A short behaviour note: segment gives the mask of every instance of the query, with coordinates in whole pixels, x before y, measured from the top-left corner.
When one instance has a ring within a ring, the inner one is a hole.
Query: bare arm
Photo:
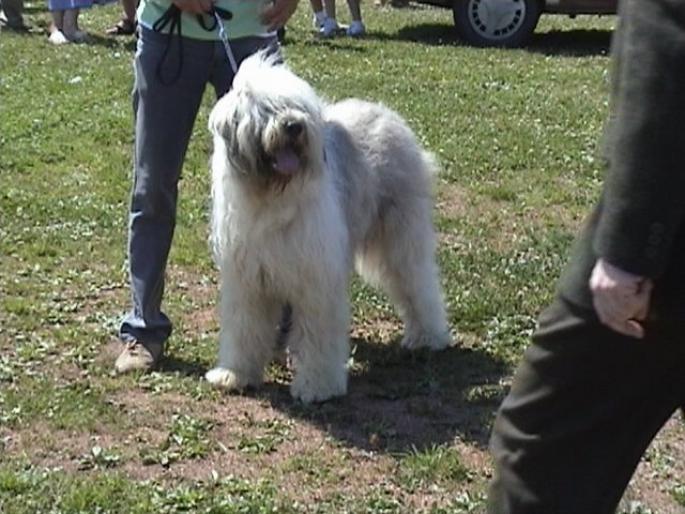
[[[275,30],[284,26],[296,10],[299,0],[274,0],[273,4],[264,11],[262,15],[262,21],[268,26],[270,30]]]

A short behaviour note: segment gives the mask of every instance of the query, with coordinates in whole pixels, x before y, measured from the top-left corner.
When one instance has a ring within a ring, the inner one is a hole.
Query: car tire
[[[497,46],[502,47],[517,47],[522,45],[533,32],[537,24],[541,11],[541,0],[454,0],[453,7],[454,22],[457,32],[461,39],[474,46],[485,47]]]

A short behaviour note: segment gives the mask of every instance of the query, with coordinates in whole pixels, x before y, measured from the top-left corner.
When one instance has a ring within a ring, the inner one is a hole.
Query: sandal
[[[126,18],[121,18],[115,25],[106,30],[106,34],[112,36],[127,35],[131,35],[135,33],[137,24],[136,21],[133,21]]]

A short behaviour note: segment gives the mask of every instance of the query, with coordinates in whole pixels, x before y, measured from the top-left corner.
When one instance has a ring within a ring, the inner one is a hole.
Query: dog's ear
[[[212,110],[209,117],[208,126],[209,130],[215,135],[227,140],[230,140],[232,120],[232,111],[227,94],[218,101]]]

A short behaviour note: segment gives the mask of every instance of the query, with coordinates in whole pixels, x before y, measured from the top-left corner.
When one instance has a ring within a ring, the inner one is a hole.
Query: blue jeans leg
[[[178,38],[142,29],[135,58],[135,81],[133,95],[133,105],[135,117],[135,150],[134,179],[130,203],[128,256],[132,298],[132,308],[121,324],[120,337],[123,341],[162,342],[168,338],[172,329],[170,319],[161,311],[166,265],[175,226],[178,188],[178,182],[192,129],[211,70],[214,46],[211,42],[184,39],[182,46],[178,44]],[[178,70],[180,74],[172,83],[168,83]]]
[[[135,60],[135,82],[133,94],[133,104],[136,121],[134,178],[129,219],[129,266],[133,309],[125,316],[120,328],[120,338],[124,341],[163,342],[171,335],[172,323],[161,308],[164,289],[165,270],[175,227],[178,185],[185,155],[206,84],[211,82],[219,98],[229,89],[233,80],[233,72],[220,42],[183,39],[181,45],[178,39],[142,28]],[[232,41],[231,46],[238,62],[262,48],[278,51],[277,39],[251,37]]]

